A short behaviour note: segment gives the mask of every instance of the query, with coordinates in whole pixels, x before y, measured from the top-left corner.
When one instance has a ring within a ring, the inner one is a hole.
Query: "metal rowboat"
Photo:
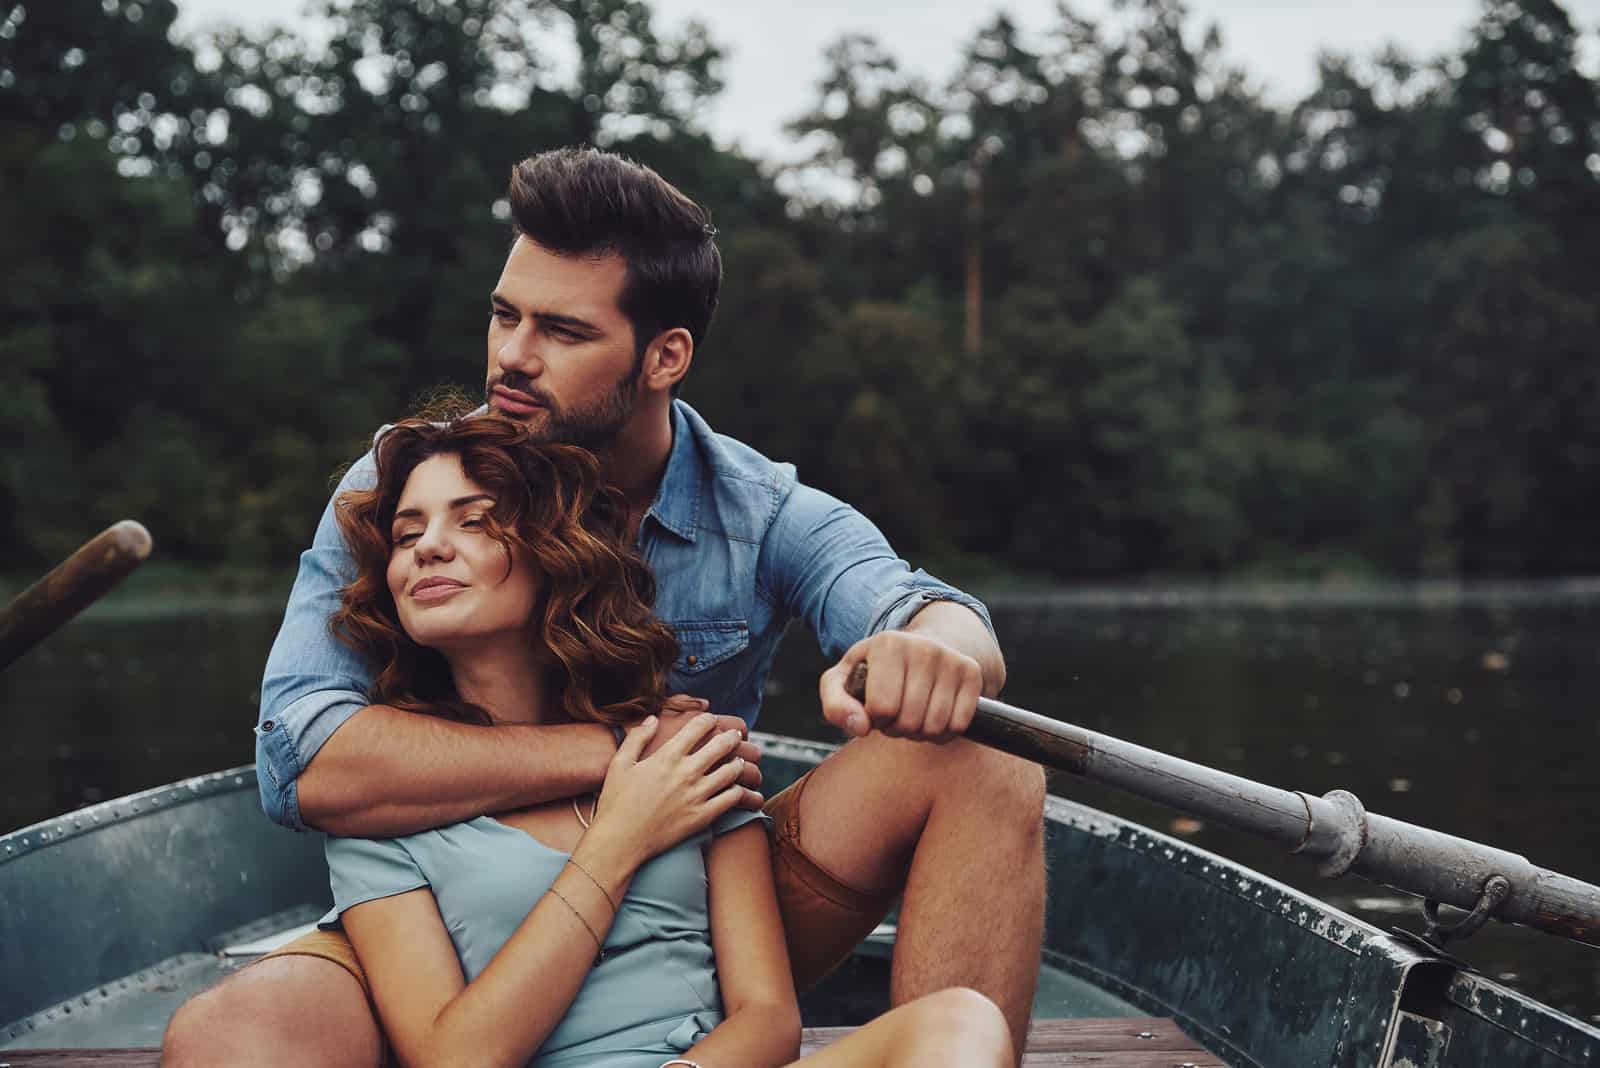
[[[1519,1068],[1538,1065],[1600,1066],[1600,1031],[1233,862],[1083,805],[1052,797],[1047,808],[1049,903],[1045,957],[1036,1007],[1037,1018],[1167,1016],[1223,1064],[1269,1068]],[[27,1048],[155,1047],[172,1010],[193,992],[264,951],[273,938],[315,920],[330,898],[319,836],[283,832],[260,814],[254,769],[244,767],[194,778],[70,813],[0,837],[0,1047],[23,1062]],[[884,1005],[888,931],[882,931],[838,978],[805,1004],[808,1025],[857,1023]],[[767,781],[780,788],[827,754],[828,746],[760,735]]]

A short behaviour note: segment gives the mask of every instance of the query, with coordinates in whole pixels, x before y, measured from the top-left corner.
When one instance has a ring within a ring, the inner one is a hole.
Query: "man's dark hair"
[[[513,167],[508,194],[513,230],[554,253],[565,255],[620,254],[627,266],[626,279],[619,299],[620,309],[632,324],[638,354],[661,331],[679,326],[689,331],[697,347],[703,342],[717,305],[723,266],[707,212],[653,171],[624,157],[590,148],[568,148],[547,151],[523,160]]]

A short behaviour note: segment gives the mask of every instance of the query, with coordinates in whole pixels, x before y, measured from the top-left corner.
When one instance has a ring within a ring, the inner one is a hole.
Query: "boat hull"
[[[1232,1065],[1350,1068],[1600,1065],[1600,1032],[1498,984],[1417,949],[1247,868],[1094,809],[1052,796],[1047,807],[1048,907],[1040,1016],[1121,1016],[1136,1010],[1172,1018],[1199,1042]],[[219,950],[314,918],[329,899],[320,835],[284,833],[260,815],[254,769],[241,768],[193,779],[88,808],[0,838],[0,1047],[153,1045],[172,1005],[199,982],[230,967]],[[768,788],[781,788],[826,755],[829,747],[761,735]],[[865,967],[889,948],[867,946]]]

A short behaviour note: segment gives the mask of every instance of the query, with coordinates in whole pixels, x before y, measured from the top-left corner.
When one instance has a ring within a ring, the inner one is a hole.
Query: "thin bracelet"
[[[576,868],[597,887],[611,906],[613,911],[613,916],[617,915],[620,911],[616,902],[602,884],[580,863],[574,858],[569,856],[567,863]]]
[[[687,1066],[687,1068],[702,1068],[698,1063],[684,1059],[675,1059],[662,1064],[658,1068],[674,1068],[674,1066]]]
[[[602,941],[590,923],[572,903],[552,885],[549,891],[559,898],[580,921],[597,944],[597,952],[594,964],[598,965],[604,959],[604,947]]]

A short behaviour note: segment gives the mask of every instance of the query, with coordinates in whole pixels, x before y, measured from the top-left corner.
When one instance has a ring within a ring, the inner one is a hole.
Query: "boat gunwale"
[[[240,765],[235,767],[194,776],[100,802],[31,824],[0,836],[0,866],[72,839],[192,802],[257,786],[255,765]]]

